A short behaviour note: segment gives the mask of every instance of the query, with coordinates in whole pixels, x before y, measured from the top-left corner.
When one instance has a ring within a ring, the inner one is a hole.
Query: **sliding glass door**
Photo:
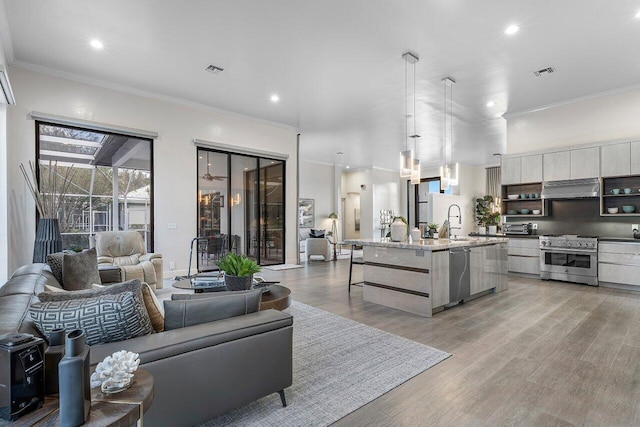
[[[199,245],[198,269],[202,271],[217,269],[216,263],[221,257],[230,252],[244,255],[255,260],[261,265],[279,264],[284,263],[284,170],[285,162],[253,156],[214,151],[199,148],[198,155],[198,236],[202,238]]]

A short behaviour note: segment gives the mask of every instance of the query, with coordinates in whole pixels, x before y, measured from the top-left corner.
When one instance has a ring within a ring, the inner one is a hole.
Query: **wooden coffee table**
[[[279,285],[272,284],[269,287],[270,292],[262,294],[262,299],[260,305],[260,310],[275,309],[281,311],[287,308],[291,305],[291,292],[289,288]]]

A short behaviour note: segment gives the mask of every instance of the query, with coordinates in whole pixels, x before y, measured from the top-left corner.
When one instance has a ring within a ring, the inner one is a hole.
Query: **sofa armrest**
[[[114,259],[113,257],[105,256],[98,256],[97,259],[99,265],[103,264],[104,265],[113,265]]]
[[[141,364],[152,362],[182,355],[198,349],[209,347],[279,329],[293,325],[293,319],[291,315],[274,310],[266,310],[221,320],[134,338],[123,341],[91,346],[90,356],[92,365],[99,363],[106,357],[119,350],[125,350],[139,353]]]
[[[153,259],[162,259],[162,254],[158,253],[147,253],[140,256],[140,261],[150,261]]]

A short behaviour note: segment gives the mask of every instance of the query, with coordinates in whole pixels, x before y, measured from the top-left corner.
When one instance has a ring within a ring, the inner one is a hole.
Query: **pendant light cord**
[[[415,151],[414,158],[418,158],[418,145],[416,127],[416,82],[415,61],[413,64],[413,123],[414,147]]]
[[[407,63],[405,60],[405,151],[408,150],[408,93],[407,95],[408,87],[408,72]]]

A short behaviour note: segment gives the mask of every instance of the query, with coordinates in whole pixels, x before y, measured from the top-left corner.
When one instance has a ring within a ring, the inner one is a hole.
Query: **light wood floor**
[[[280,280],[291,289],[295,300],[449,352],[453,356],[370,403],[335,424],[341,426],[466,426],[529,425],[552,426],[613,426],[640,425],[640,293],[515,277],[510,278],[508,291],[492,294],[440,313],[429,319],[364,302],[361,287],[352,287],[351,296],[347,294],[348,260],[333,262],[311,261],[304,268],[277,272],[265,270],[261,273],[265,278]],[[361,266],[354,266],[357,278],[362,279]]]

